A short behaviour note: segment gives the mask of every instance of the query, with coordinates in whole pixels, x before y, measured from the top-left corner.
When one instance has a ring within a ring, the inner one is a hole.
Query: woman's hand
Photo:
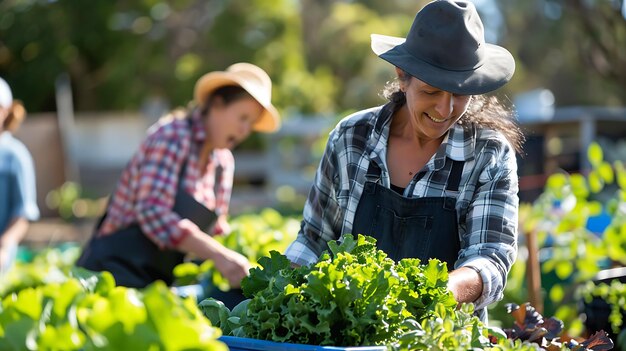
[[[22,217],[18,217],[10,222],[4,232],[0,232],[0,273],[7,271],[9,269],[16,257],[18,246],[21,241],[25,236],[29,226],[28,220]]]
[[[213,260],[215,267],[228,281],[231,288],[240,288],[242,279],[246,277],[249,273],[251,266],[248,259],[244,256],[230,249],[223,247],[218,254]]]
[[[213,235],[226,235],[230,234],[231,230],[231,228],[227,220],[227,216],[225,215],[220,215],[217,219],[217,221],[214,230]]]
[[[17,249],[17,244],[12,243],[8,242],[0,242],[0,274],[4,274],[11,267],[16,255]]]
[[[249,260],[244,256],[234,251],[227,248],[210,236],[200,230],[194,223],[187,219],[183,219],[178,224],[179,228],[187,232],[186,236],[179,244],[178,249],[183,252],[192,254],[201,259],[206,260],[208,259],[213,261],[216,269],[228,280],[229,284],[232,288],[239,288],[241,285],[241,280],[248,275],[251,267]]]
[[[449,276],[448,287],[452,292],[456,300],[459,304],[473,302],[481,296],[482,292],[482,284],[483,284],[481,276],[475,269],[468,267],[461,267],[450,272]]]

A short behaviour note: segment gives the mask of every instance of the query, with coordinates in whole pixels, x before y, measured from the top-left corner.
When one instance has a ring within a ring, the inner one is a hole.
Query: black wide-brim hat
[[[497,89],[506,84],[512,77],[515,70],[515,61],[510,52],[503,47],[485,42],[483,24],[473,3],[466,1],[435,0],[418,12],[406,38],[402,38],[375,34],[371,34],[371,48],[378,56],[431,86],[453,93],[463,95],[474,95],[483,94]]]

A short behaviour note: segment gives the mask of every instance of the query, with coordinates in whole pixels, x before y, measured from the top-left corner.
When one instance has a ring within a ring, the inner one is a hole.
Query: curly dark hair
[[[513,108],[505,105],[496,96],[490,95],[474,95],[466,112],[457,123],[462,124],[472,124],[480,128],[492,129],[501,132],[513,147],[517,153],[522,154],[525,137],[515,118],[516,114]],[[406,104],[406,97],[400,88],[399,80],[408,80],[412,77],[408,74],[404,73],[394,80],[387,83],[382,92],[382,96],[391,102],[400,106]]]

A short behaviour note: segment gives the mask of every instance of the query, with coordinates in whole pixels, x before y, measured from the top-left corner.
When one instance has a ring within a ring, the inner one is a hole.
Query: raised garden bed
[[[289,343],[283,343],[239,337],[229,336],[223,336],[218,339],[223,342],[228,346],[230,351],[311,351],[341,350],[352,351],[383,351],[387,350],[387,346],[372,346],[350,347],[319,346],[313,345],[308,345]]]

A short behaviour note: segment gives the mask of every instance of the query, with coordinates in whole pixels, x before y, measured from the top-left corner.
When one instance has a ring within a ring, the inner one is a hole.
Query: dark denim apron
[[[136,288],[142,288],[157,280],[162,280],[168,285],[173,284],[173,268],[184,261],[185,254],[176,250],[159,248],[153,241],[146,236],[138,224],[134,224],[110,234],[102,236],[96,236],[101,225],[106,216],[106,212],[100,219],[95,229],[92,237],[85,247],[76,265],[94,271],[108,271],[112,273],[118,285]],[[197,201],[185,191],[182,180],[186,167],[186,160],[180,171],[176,197],[173,209],[181,218],[187,218],[195,224],[206,233],[211,233],[217,219],[216,213]]]
[[[84,249],[76,265],[94,271],[108,271],[112,273],[118,285],[137,288],[142,288],[158,279],[164,281],[167,285],[171,285],[174,279],[172,272],[175,266],[183,262],[185,254],[176,250],[168,249],[161,249],[150,239],[143,232],[138,224],[134,224],[110,234],[97,237],[96,234],[107,213],[99,221],[95,229],[94,234]],[[210,233],[217,219],[216,213],[210,210],[196,200],[184,190],[180,181],[173,209],[181,218],[186,218],[190,220],[206,233]]]
[[[379,184],[381,170],[375,162],[370,161],[363,192],[356,211],[352,233],[369,235],[377,239],[377,247],[385,252],[395,261],[405,258],[418,258],[425,263],[431,258],[436,258],[447,263],[448,270],[452,270],[457,259],[460,247],[455,206],[457,198],[451,197],[439,197],[407,198]],[[463,165],[463,161],[453,161],[446,189],[452,191],[458,191]],[[423,172],[417,176],[424,176]]]

